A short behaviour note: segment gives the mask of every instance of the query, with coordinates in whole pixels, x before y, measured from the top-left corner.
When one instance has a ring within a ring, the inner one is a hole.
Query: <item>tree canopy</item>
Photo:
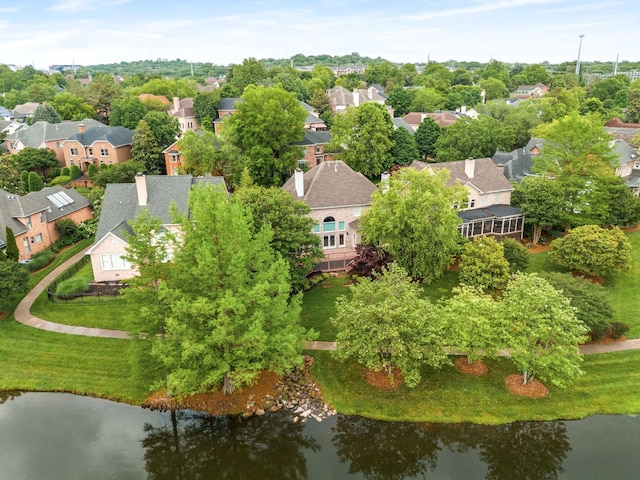
[[[387,184],[373,194],[371,206],[361,217],[361,221],[364,241],[375,244],[380,243],[410,275],[428,282],[441,276],[445,270],[453,261],[453,253],[457,250],[460,237],[457,228],[460,221],[453,204],[465,204],[468,191],[461,185],[448,186],[449,170],[443,169],[418,171],[411,168],[403,168],[391,175]]]
[[[513,132],[509,129],[504,128],[498,121],[490,117],[483,116],[477,119],[462,118],[444,129],[442,134],[438,138],[435,145],[436,157],[438,161],[456,161],[468,158],[481,158],[492,157],[497,150],[511,151],[514,140]]]
[[[12,307],[13,301],[18,297],[26,293],[29,288],[29,274],[26,268],[14,261],[0,261],[0,311],[5,311]],[[0,255],[5,256],[4,252],[0,252]]]
[[[132,140],[131,147],[132,161],[145,165],[145,173],[152,175],[156,175],[166,173],[166,167],[165,160],[160,147],[153,132],[145,120],[140,120],[138,124]]]
[[[495,238],[485,236],[477,238],[472,241],[465,244],[464,249],[460,257],[459,264],[459,280],[461,284],[473,287],[482,293],[499,291],[506,285],[510,278],[509,264],[504,255],[504,251],[502,245],[495,240]]]
[[[332,151],[336,151],[336,157],[344,161],[354,170],[359,172],[370,178],[378,177],[392,166],[391,155],[391,150],[393,146],[393,123],[384,106],[373,102],[367,102],[357,107],[348,107],[344,113],[334,117],[331,129],[332,138],[327,148]]]
[[[238,111],[224,120],[223,136],[227,137],[241,152],[247,159],[247,167],[254,182],[264,186],[281,186],[291,175],[299,160],[304,157],[302,148],[296,145],[305,136],[304,123],[307,113],[295,96],[279,87],[250,86],[246,88],[242,97],[243,101],[238,103]]]
[[[381,274],[374,274],[375,278],[361,277],[351,289],[351,298],[344,296],[338,297],[336,304],[336,315],[332,320],[338,331],[336,338],[337,346],[334,356],[339,359],[344,360],[352,358],[365,367],[377,371],[384,370],[387,375],[392,376],[394,367],[399,369],[409,387],[415,387],[421,380],[421,370],[424,365],[439,367],[448,361],[443,346],[443,326],[440,315],[427,299],[422,298],[419,285],[411,280],[407,272],[393,262],[383,269]]]

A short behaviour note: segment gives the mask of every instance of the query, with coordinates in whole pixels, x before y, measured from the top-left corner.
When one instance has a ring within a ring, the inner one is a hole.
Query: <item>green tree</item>
[[[375,244],[380,242],[396,261],[414,277],[422,279],[429,284],[433,279],[439,278],[453,261],[453,254],[457,251],[459,235],[457,228],[460,222],[453,205],[466,203],[467,191],[462,185],[447,186],[449,171],[445,169],[415,171],[417,170],[404,167],[389,178],[387,187],[377,191],[373,195],[371,207],[361,217],[364,242]]]
[[[525,221],[533,225],[532,244],[537,245],[544,227],[563,226],[566,220],[567,201],[564,196],[564,191],[560,183],[554,179],[545,177],[530,176],[524,178],[520,183],[516,184],[512,200],[513,205],[519,207],[525,217]]]
[[[452,297],[442,302],[440,312],[446,327],[445,338],[448,346],[465,353],[468,363],[485,358],[495,357],[501,349],[505,347],[503,343],[504,333],[504,323],[501,305],[489,295],[483,294],[469,285],[454,288]]]
[[[307,113],[295,96],[279,87],[249,86],[243,96],[243,101],[239,103],[237,112],[225,119],[224,134],[242,153],[248,160],[248,169],[255,183],[265,186],[281,186],[292,173],[299,159],[303,157],[302,148],[294,145],[304,137],[304,121]]]
[[[104,187],[109,183],[133,183],[138,172],[144,171],[144,165],[133,161],[124,162],[100,168],[94,179],[95,184],[100,187]]]
[[[606,215],[603,219],[601,225],[606,226],[614,225],[623,228],[638,224],[640,221],[640,200],[626,184],[624,179],[615,175],[600,179],[600,185],[605,191],[606,199],[603,204],[607,207]]]
[[[175,142],[180,132],[180,128],[179,121],[175,118],[163,112],[153,111],[149,111],[143,118],[155,136],[157,143],[161,150],[165,149]]]
[[[0,311],[6,311],[12,308],[17,298],[27,293],[29,280],[29,272],[15,261],[0,261]],[[5,256],[0,251],[0,255]]]
[[[65,120],[79,121],[88,118],[93,118],[96,112],[94,108],[83,100],[80,96],[64,91],[54,97],[49,104],[57,111],[62,119]]]
[[[498,99],[503,99],[508,98],[509,92],[504,82],[498,79],[494,78],[487,78],[479,81],[479,85],[485,93],[485,97],[486,101]]]
[[[386,103],[394,109],[394,116],[398,117],[403,116],[410,112],[410,108],[415,94],[415,90],[405,89],[402,85],[397,86],[390,92]]]
[[[132,161],[145,165],[145,173],[152,175],[156,175],[166,173],[166,167],[164,157],[153,132],[149,126],[143,119],[138,124],[132,140],[131,147]]]
[[[94,76],[86,88],[86,100],[95,110],[100,118],[108,122],[110,114],[111,106],[112,101],[120,97],[122,93],[120,87],[110,75],[103,74],[99,74]]]
[[[44,174],[46,170],[58,166],[56,154],[53,150],[45,148],[41,148],[25,147],[16,154],[14,154],[14,158],[16,159],[18,168],[22,171],[37,171]]]
[[[80,178],[83,174],[83,173],[79,166],[75,165],[72,165],[70,169],[70,174],[71,180],[74,180]]]
[[[5,226],[5,239],[6,247],[5,252],[7,259],[12,260],[16,262],[19,258],[20,254],[18,249],[13,230],[9,226]]]
[[[410,165],[412,161],[421,159],[421,157],[419,152],[413,135],[406,129],[402,127],[398,127],[393,131],[392,138],[394,144],[391,150],[391,156],[395,165],[405,166]]]
[[[530,262],[530,256],[528,250],[518,241],[512,238],[506,238],[501,241],[504,253],[504,256],[508,263],[510,273],[525,272]]]
[[[514,140],[513,132],[509,129],[504,128],[497,120],[489,117],[481,117],[475,120],[468,118],[462,118],[443,130],[443,133],[438,137],[435,146],[437,161],[456,161],[468,158],[484,158],[493,156],[497,150],[511,151]]]
[[[227,84],[237,92],[235,96],[242,96],[246,87],[250,85],[260,85],[268,76],[266,69],[259,61],[254,58],[247,58],[249,59],[244,59],[241,65],[233,65],[230,70],[227,76]]]
[[[281,373],[300,363],[305,331],[299,324],[301,297],[289,297],[290,289],[287,263],[270,249],[271,230],[265,227],[254,235],[251,231],[251,219],[239,202],[231,200],[224,191],[210,187],[192,189],[190,196],[190,215],[180,217],[181,233],[181,246],[175,253],[174,260],[165,280],[159,286],[159,297],[166,310],[164,325],[165,337],[155,337],[152,353],[160,359],[168,370],[167,385],[172,393],[178,396],[213,390],[223,384],[223,392],[230,393],[236,388],[253,383],[263,369]]]
[[[480,237],[471,242],[466,243],[463,252],[460,257],[459,266],[459,280],[461,284],[473,287],[482,293],[489,292],[499,291],[506,285],[510,278],[509,264],[505,258],[503,246],[492,237]]]
[[[630,88],[628,92],[628,103],[625,112],[624,121],[631,123],[637,123],[640,119],[640,85],[635,88]]]
[[[568,298],[575,311],[576,316],[586,327],[592,340],[599,340],[604,336],[614,315],[607,291],[603,286],[581,277],[576,277],[570,274],[555,272],[547,272],[540,275],[557,290],[562,292],[564,296]]]
[[[122,126],[131,130],[136,129],[139,123],[149,111],[143,102],[137,97],[133,97],[131,98],[123,98],[114,100],[111,104],[111,114],[109,120],[109,126]]]
[[[443,345],[443,326],[441,317],[429,301],[422,297],[419,285],[411,280],[406,271],[394,263],[390,263],[380,274],[374,274],[374,280],[367,277],[358,278],[357,283],[351,287],[351,297],[339,296],[336,302],[336,316],[331,319],[338,331],[336,338],[337,346],[334,357],[341,360],[354,359],[366,368],[377,371],[384,370],[387,375],[392,376],[394,367],[399,369],[408,387],[414,387],[421,381],[421,370],[423,366],[440,367],[448,361]]]
[[[419,152],[423,159],[435,156],[435,146],[438,139],[442,132],[441,128],[431,117],[426,117],[419,125],[414,138]]]
[[[28,178],[28,192],[34,192],[42,190],[44,187],[44,183],[41,176],[34,172],[30,172]]]
[[[7,191],[7,192],[20,195],[26,193],[26,190],[21,180],[21,172],[18,165],[18,162],[14,155],[8,154],[0,155],[0,188]]]
[[[368,64],[365,68],[364,76],[366,84],[369,85],[376,84],[384,86],[391,80],[397,85],[404,86],[404,79],[398,67],[389,61],[378,61]]]
[[[265,226],[269,226],[273,233],[270,244],[274,251],[280,254],[287,263],[289,268],[289,274],[294,291],[301,291],[308,283],[307,276],[318,261],[324,257],[320,244],[320,238],[312,232],[314,220],[309,217],[310,207],[305,203],[296,199],[287,192],[278,188],[269,188],[254,186],[243,186],[233,193],[249,210],[253,218],[252,229],[256,235]]]
[[[194,115],[197,121],[202,125],[205,130],[213,131],[213,123],[218,117],[218,110],[221,96],[219,88],[210,92],[201,92],[196,95],[193,101],[193,105]]]
[[[440,109],[444,107],[446,102],[446,97],[434,88],[421,88],[416,90],[409,108],[413,112],[432,112]]]
[[[522,371],[524,385],[536,376],[559,387],[566,387],[577,377],[582,374],[580,367],[582,359],[578,346],[582,342],[586,340],[586,329],[576,316],[569,300],[542,278],[534,274],[517,274],[514,280],[506,287],[502,299],[504,314],[508,327],[507,343],[510,347],[510,357],[514,364]]]
[[[373,102],[368,102],[356,107],[348,107],[344,113],[335,117],[331,128],[332,138],[327,147],[331,151],[336,151],[337,158],[344,161],[354,170],[360,172],[370,178],[377,177],[383,172],[391,167],[391,150],[393,146],[393,123],[384,106]]]
[[[36,109],[32,118],[32,122],[41,121],[45,121],[54,124],[59,123],[63,120],[61,117],[51,104],[47,104],[45,105],[39,105]]]
[[[555,240],[552,244],[550,255],[558,264],[574,271],[589,275],[604,276],[615,272],[631,270],[631,245],[626,235],[617,226],[607,229],[594,225],[586,225],[570,230],[567,235]]]

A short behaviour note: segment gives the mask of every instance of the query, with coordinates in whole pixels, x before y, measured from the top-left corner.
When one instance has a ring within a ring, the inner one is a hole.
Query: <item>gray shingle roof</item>
[[[115,147],[126,145],[130,145],[136,130],[130,130],[122,126],[110,127],[103,125],[101,125],[96,127],[88,129],[82,133],[77,133],[68,137],[68,140],[75,140],[85,146],[91,146],[97,141],[105,141]]]
[[[221,110],[235,110],[237,107],[237,103],[243,100],[240,98],[224,97],[220,99],[220,103],[218,109]]]
[[[296,198],[305,201],[313,209],[322,209],[334,207],[367,206],[371,204],[371,196],[377,187],[362,174],[353,170],[342,161],[328,161],[321,164],[304,173],[304,196],[298,198],[295,187],[295,174],[289,178],[282,188]]]
[[[300,141],[295,144],[303,146],[307,145],[326,144],[331,140],[332,136],[330,132],[322,131],[317,131],[305,130],[305,137]]]
[[[147,203],[145,207],[139,205],[136,187],[136,183],[114,184],[107,184],[95,239],[94,245],[99,242],[110,232],[126,241],[125,232],[131,233],[128,221],[134,219],[140,212],[142,208],[148,208],[153,216],[161,218],[164,224],[172,223],[170,208],[174,202],[179,212],[188,213],[188,205],[189,193],[193,185],[204,184],[221,185],[226,189],[223,177],[193,177],[189,175],[170,176],[158,175],[146,175],[145,179],[147,188]]]
[[[47,222],[54,222],[62,217],[86,207],[91,204],[88,199],[74,189],[65,189],[59,185],[53,187],[46,187],[37,192],[31,192],[24,196],[15,195],[0,189],[0,239],[6,242],[5,233],[5,227],[10,226],[16,235],[24,232],[28,229],[23,223],[17,220],[42,211],[47,211]],[[49,197],[60,192],[62,192],[71,199],[71,202],[59,208]]]
[[[466,160],[450,162],[434,163],[428,163],[420,161],[414,161],[410,166],[419,170],[429,167],[433,169],[446,169],[450,171],[450,177],[447,184],[454,184],[457,180],[461,185],[471,184],[482,193],[486,193],[504,191],[512,191],[513,187],[509,181],[503,174],[500,168],[498,168],[491,158],[482,158],[478,159],[474,159],[474,173],[473,177],[469,177],[465,171]]]
[[[497,151],[492,158],[493,162],[498,166],[503,166],[504,170],[503,172],[505,177],[511,181],[519,181],[532,173],[533,159],[537,156],[528,151],[526,147],[507,152]]]
[[[405,128],[409,133],[413,135],[415,134],[415,130],[403,119],[405,118],[399,117],[395,117],[394,116],[393,121],[395,128]]]
[[[12,134],[7,136],[4,140],[18,140],[25,146],[36,148],[43,148],[46,141],[64,140],[77,133],[79,124],[84,124],[86,129],[104,125],[94,119],[85,119],[81,121],[67,121],[53,124],[45,121],[38,121],[28,127],[18,130]]]

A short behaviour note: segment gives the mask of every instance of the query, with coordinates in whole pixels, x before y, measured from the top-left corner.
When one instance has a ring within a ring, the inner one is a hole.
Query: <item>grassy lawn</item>
[[[507,359],[488,361],[490,370],[486,376],[476,377],[463,374],[451,365],[440,370],[424,369],[423,382],[412,390],[404,386],[395,391],[381,391],[369,385],[364,378],[363,368],[354,363],[340,363],[334,360],[329,352],[311,352],[316,359],[313,372],[322,390],[325,401],[342,414],[356,414],[383,420],[450,423],[457,422],[471,422],[485,424],[494,424],[510,422],[517,420],[540,420],[580,418],[595,414],[620,414],[640,412],[640,370],[635,367],[640,361],[640,352],[633,351],[617,353],[586,356],[583,365],[585,373],[572,387],[565,389],[551,387],[548,397],[536,400],[511,394],[505,387],[504,378],[513,373],[518,373]]]
[[[0,390],[62,391],[123,401],[139,405],[146,396],[145,390],[130,377],[130,368],[128,362],[128,340],[108,339],[53,333],[18,324],[12,316],[0,322]]]

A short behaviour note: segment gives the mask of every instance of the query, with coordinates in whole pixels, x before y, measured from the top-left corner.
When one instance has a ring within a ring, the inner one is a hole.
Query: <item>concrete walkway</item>
[[[24,297],[14,312],[15,319],[22,324],[43,330],[59,333],[96,337],[124,339],[129,339],[127,331],[73,326],[55,323],[33,316],[30,312],[31,306],[43,291],[61,274],[68,268],[79,261],[86,253],[85,249],[57,267],[40,282]],[[585,354],[595,354],[640,349],[640,338],[616,342],[584,345],[580,346],[580,353]],[[336,342],[310,341],[306,344],[306,350],[315,350],[330,351],[336,349]]]
[[[43,330],[59,333],[97,337],[125,339],[129,338],[126,331],[84,327],[67,325],[55,323],[33,316],[30,312],[30,308],[35,301],[47,288],[54,280],[68,268],[79,261],[85,255],[86,251],[85,249],[57,267],[35,286],[22,300],[17,307],[14,313],[15,319],[22,324]]]

